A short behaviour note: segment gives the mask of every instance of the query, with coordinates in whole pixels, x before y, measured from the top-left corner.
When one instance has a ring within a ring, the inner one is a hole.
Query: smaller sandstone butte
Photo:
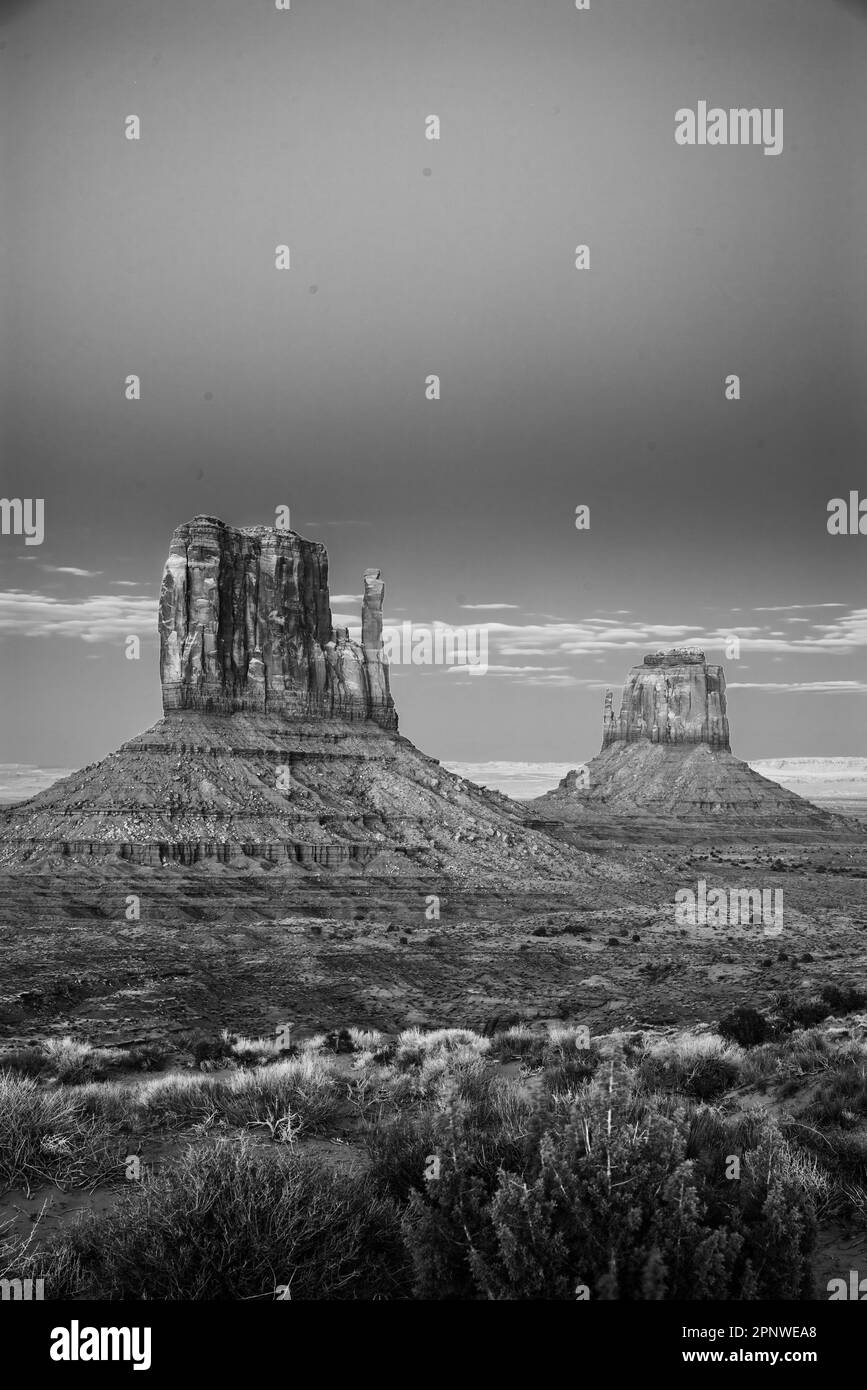
[[[328,559],[324,544],[304,539],[293,531],[261,526],[236,528],[204,514],[175,529],[164,571],[159,601],[160,667],[164,712],[187,710],[213,714],[281,714],[298,718],[370,719],[385,729],[397,729],[397,720],[382,652],[382,606],[385,587],[377,568],[366,571],[362,618],[362,645],[350,641],[347,628],[333,628],[328,585]]]
[[[569,772],[556,789],[531,802],[540,824],[556,821],[560,825],[610,828],[615,824],[646,831],[667,824],[703,833],[724,826],[787,834],[795,829],[834,828],[846,823],[755,772],[731,752],[723,667],[706,662],[705,653],[698,648],[676,648],[648,656],[628,673],[617,715],[612,692],[605,692],[602,751],[579,771]]]
[[[672,744],[702,744],[730,751],[729,727],[726,712],[725,680],[722,665],[708,665],[703,651],[696,648],[675,648],[670,651],[645,656],[643,665],[632,667],[624,687],[619,714],[615,720],[612,691],[606,692],[603,738],[603,750],[618,742],[633,742],[646,739],[653,743]]]

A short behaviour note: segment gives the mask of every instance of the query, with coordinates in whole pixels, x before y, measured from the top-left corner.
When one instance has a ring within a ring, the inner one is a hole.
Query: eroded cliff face
[[[388,730],[398,727],[381,642],[383,586],[379,570],[366,571],[361,645],[350,640],[347,628],[332,628],[326,547],[287,530],[267,527],[231,528],[215,517],[199,516],[174,531],[160,594],[160,666],[164,711],[193,710],[208,713],[280,714],[302,718],[370,719]]]
[[[644,740],[662,744],[706,744],[713,748],[730,751],[729,727],[726,712],[725,679],[722,666],[707,664],[703,650],[692,648],[675,648],[668,652],[645,657],[642,665],[633,667],[624,686],[619,713],[615,716],[612,692],[606,692],[604,715],[603,750],[619,742],[631,743]]]

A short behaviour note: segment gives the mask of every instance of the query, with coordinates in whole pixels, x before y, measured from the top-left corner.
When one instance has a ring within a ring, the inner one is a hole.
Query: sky
[[[99,759],[161,716],[154,603],[173,528],[203,512],[237,525],[268,523],[288,504],[295,530],[328,545],[335,616],[357,623],[363,569],[382,568],[387,622],[484,626],[490,649],[485,676],[430,665],[391,671],[403,733],[442,761],[570,767],[599,751],[603,698],[649,650],[699,644],[726,668],[733,750],[744,758],[863,756],[867,683],[867,536],[828,534],[829,499],[867,494],[866,253],[867,8],[853,0],[594,0],[587,12],[564,0],[293,0],[288,12],[262,0],[0,0],[0,497],[44,499],[44,543],[0,535],[0,761],[17,787]],[[677,145],[675,112],[699,104],[784,110],[783,149]],[[141,660],[125,659],[127,636],[141,637]],[[140,400],[125,398],[128,375],[140,377]],[[576,506],[589,507],[590,529],[576,529]],[[589,246],[589,268],[576,269],[576,246]],[[129,115],[140,117],[140,139],[126,139]],[[726,399],[729,375],[740,377],[740,399]],[[280,245],[290,247],[289,270],[275,267]]]

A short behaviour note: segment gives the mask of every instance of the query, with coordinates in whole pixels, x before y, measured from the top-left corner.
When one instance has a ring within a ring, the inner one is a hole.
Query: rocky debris
[[[623,690],[619,715],[615,720],[612,693],[606,692],[603,735],[603,750],[615,743],[648,740],[653,743],[674,744],[705,744],[730,751],[729,725],[726,715],[725,679],[722,666],[707,664],[703,650],[694,648],[676,648],[645,657],[643,665],[632,667]]]
[[[361,645],[351,642],[346,628],[332,628],[326,547],[303,538],[293,531],[267,527],[232,528],[213,516],[199,516],[175,530],[164,572],[159,601],[160,663],[164,712],[186,709],[210,713],[279,713],[306,718],[369,719],[388,729],[398,726],[382,651],[382,606],[385,587],[378,570],[366,571]]]

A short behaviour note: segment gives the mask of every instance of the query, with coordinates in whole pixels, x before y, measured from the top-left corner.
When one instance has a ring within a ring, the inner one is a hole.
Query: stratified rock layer
[[[624,687],[619,714],[615,719],[612,694],[607,691],[604,716],[603,750],[618,742],[630,743],[644,740],[664,744],[706,744],[711,747],[730,750],[729,726],[726,714],[725,679],[722,666],[707,664],[703,651],[691,647],[645,657],[643,665],[632,667]]]
[[[325,547],[287,530],[265,527],[232,528],[212,516],[199,516],[175,530],[162,582],[159,607],[160,663],[164,711],[193,710],[208,713],[283,714],[300,718],[370,719],[386,729],[398,726],[381,643],[383,586],[379,570],[366,571],[361,646],[349,640],[347,629],[333,629],[328,584],[328,561]]]

